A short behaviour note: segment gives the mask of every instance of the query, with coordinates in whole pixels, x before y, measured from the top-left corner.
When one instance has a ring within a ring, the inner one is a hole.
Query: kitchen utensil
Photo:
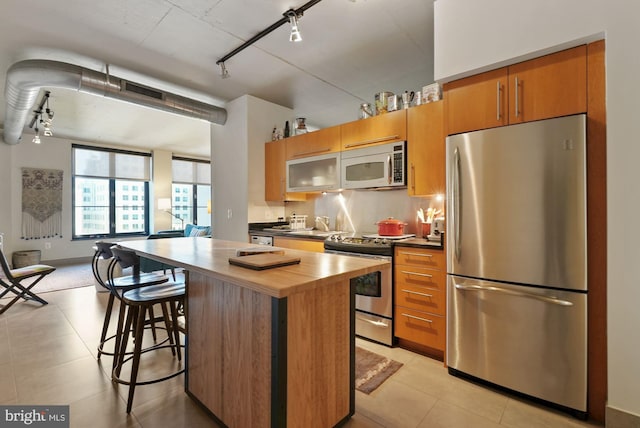
[[[361,119],[365,119],[373,116],[370,103],[362,103],[360,106],[358,118]]]
[[[395,219],[389,216],[387,219],[379,221],[375,224],[378,226],[378,234],[382,236],[395,236],[402,235],[404,230],[404,226],[408,224],[400,220]]]
[[[328,216],[317,216],[315,219],[315,227],[316,229],[321,231],[325,231],[325,232],[330,230],[330,220]]]
[[[390,95],[387,99],[387,111],[390,112],[398,110],[399,108],[398,96],[396,95]]]
[[[422,104],[422,92],[420,91],[416,91],[414,97],[414,106],[417,106]]]
[[[431,223],[427,223],[423,222],[421,225],[422,236],[424,239],[428,239],[428,237],[431,233]]]
[[[410,106],[414,98],[415,94],[412,90],[411,92],[406,91],[402,94],[402,105],[403,109],[408,109]]]
[[[299,135],[302,134],[307,133],[306,122],[305,124],[306,118],[300,117],[295,119],[296,122],[295,135]]]
[[[375,106],[376,110],[375,113],[377,115],[386,113],[388,110],[387,102],[388,104],[388,98],[394,94],[388,91],[383,92],[377,93],[375,95]]]

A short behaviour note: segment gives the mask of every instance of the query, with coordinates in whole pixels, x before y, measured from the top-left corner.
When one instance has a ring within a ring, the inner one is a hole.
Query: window
[[[115,237],[121,235],[140,235],[147,234],[149,229],[148,200],[151,159],[150,154],[77,145],[72,145],[73,216],[72,233],[74,239],[104,237]],[[131,210],[142,213],[134,218],[124,213]]]
[[[172,161],[172,212],[176,215],[183,219],[185,224],[190,223],[206,226],[211,226],[211,217],[208,211],[211,197],[211,169],[210,162],[197,160],[174,157]],[[175,217],[172,221],[172,228],[177,229],[182,228],[182,222]]]

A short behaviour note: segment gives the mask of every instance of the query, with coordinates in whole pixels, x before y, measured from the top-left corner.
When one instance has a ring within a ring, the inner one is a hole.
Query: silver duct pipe
[[[12,65],[7,72],[5,92],[6,106],[3,137],[7,144],[19,144],[23,129],[28,119],[41,87],[53,87],[71,89],[91,94],[115,99],[190,117],[222,125],[226,123],[227,113],[223,108],[152,88],[75,65],[51,60],[25,60]]]

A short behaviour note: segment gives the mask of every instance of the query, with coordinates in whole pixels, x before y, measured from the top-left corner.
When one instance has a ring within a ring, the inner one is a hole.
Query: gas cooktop
[[[325,241],[324,246],[325,250],[347,252],[377,255],[392,255],[392,242],[399,239],[407,239],[416,235],[391,236],[381,236],[376,234],[350,235],[336,235],[329,236]]]

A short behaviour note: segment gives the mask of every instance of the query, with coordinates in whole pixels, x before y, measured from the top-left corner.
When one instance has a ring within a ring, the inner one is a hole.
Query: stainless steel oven
[[[393,344],[393,292],[391,254],[371,254],[360,252],[363,248],[350,248],[354,250],[339,248],[335,245],[328,244],[329,238],[325,243],[325,253],[329,253],[357,257],[373,258],[390,262],[388,268],[351,279],[351,283],[355,286],[356,296],[355,300],[356,312],[355,316],[356,324],[356,335],[390,346]],[[386,250],[377,252],[388,252]],[[388,250],[392,250],[389,245]]]

